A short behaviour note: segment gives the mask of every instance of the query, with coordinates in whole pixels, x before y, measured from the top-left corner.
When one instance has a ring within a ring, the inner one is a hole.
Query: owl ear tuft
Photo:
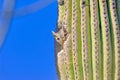
[[[53,36],[57,37],[55,36],[57,36],[55,32],[53,30],[52,32]]]

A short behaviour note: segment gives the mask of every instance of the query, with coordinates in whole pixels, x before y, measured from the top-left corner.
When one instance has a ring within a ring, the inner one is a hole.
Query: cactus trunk
[[[57,31],[58,32],[54,33],[56,40],[55,48],[56,52],[56,58],[58,73],[59,80],[120,80],[120,0],[58,0],[58,22]],[[59,44],[59,39],[64,44]],[[67,33],[65,34],[65,29],[66,31]]]

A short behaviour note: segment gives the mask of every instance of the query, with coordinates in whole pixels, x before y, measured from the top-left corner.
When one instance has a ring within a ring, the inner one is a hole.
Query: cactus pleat
[[[113,32],[114,38],[114,47],[115,61],[115,80],[120,80],[120,33],[118,20],[116,8],[116,5],[115,0],[110,0],[109,2],[110,14],[112,25]]]
[[[89,78],[88,65],[88,52],[87,41],[88,43],[87,36],[87,30],[86,19],[87,21],[86,17],[87,19],[86,14],[86,9],[84,4],[82,4],[86,1],[85,0],[81,0],[80,4],[81,12],[81,30],[82,44],[82,58],[83,68],[84,80],[88,80]]]
[[[77,24],[76,28],[77,32],[76,31],[77,35],[77,41],[80,43],[76,45],[79,46],[77,48],[78,54],[77,52],[78,57],[77,55],[78,60],[78,64],[79,68],[78,66],[79,72],[78,74],[80,75],[78,77],[80,78],[75,80],[83,80],[84,78],[83,74],[84,76],[83,72],[82,59],[82,50],[81,52],[82,48],[81,44],[82,46],[81,33],[81,16],[78,15],[81,15],[80,4],[80,0],[76,0],[77,2],[77,22],[76,20]],[[73,34],[72,33],[72,35],[73,35]],[[74,39],[73,38],[73,40],[74,40]]]
[[[74,68],[75,80],[80,80],[80,75],[79,77],[80,73],[80,68],[79,65],[80,67],[79,63],[78,52],[78,37],[77,33],[78,35],[77,31],[78,23],[77,24],[78,18],[78,13],[77,4],[77,0],[72,0],[72,52],[73,56],[72,54],[73,58],[73,62],[74,66],[73,65]]]
[[[103,49],[103,76],[104,78],[102,79],[107,80],[111,80],[111,64],[112,60],[111,59],[111,53],[112,55],[111,51],[112,53],[111,48],[110,33],[110,28],[108,16],[107,5],[106,0],[99,0],[100,10],[101,17],[101,21],[102,35]]]
[[[88,0],[81,0],[80,2],[81,16],[81,33],[82,47],[82,62],[83,68],[84,80],[92,80],[92,72],[91,61],[91,57],[90,54],[91,56],[91,52],[90,48],[91,50],[90,39],[90,32],[89,17],[89,13],[88,15],[89,11],[89,7]]]
[[[85,0],[85,4],[84,2],[83,5],[86,9],[86,24],[87,28],[86,26],[87,30],[87,36],[86,34],[87,38],[88,42],[87,41],[88,53],[88,68],[89,76],[89,80],[93,80],[93,76],[92,73],[93,75],[92,64],[92,47],[91,36],[91,32],[90,19],[90,0]],[[81,29],[82,29],[82,28],[81,27]]]
[[[117,4],[116,8],[117,6],[117,11],[119,23],[120,26],[120,0],[116,0],[116,6]],[[120,27],[119,26],[119,28],[120,28]]]
[[[93,75],[94,73],[93,78],[95,80],[102,80],[102,79],[101,66],[100,68],[101,64],[101,60],[100,62],[101,57],[100,50],[100,43],[101,45],[100,38],[99,30],[100,32],[99,27],[99,23],[98,8],[98,1],[96,0],[90,0],[90,10],[91,14],[90,12],[91,16],[91,29],[92,43],[92,62],[93,66],[92,64],[93,68]]]
[[[64,60],[66,67],[65,65],[66,72],[67,80],[74,80],[74,74],[73,76],[74,72],[73,65],[72,53],[72,49],[71,51],[72,47],[71,45],[71,41],[70,39],[69,43],[66,44],[69,44],[71,48],[66,49],[68,47],[64,47],[66,48],[64,49],[68,51],[64,54]],[[70,13],[73,11],[70,11],[71,7],[70,9],[71,2],[67,0],[64,1],[65,5],[65,9],[64,20],[64,25],[65,27],[68,31],[69,33],[71,29],[71,23],[70,25],[71,19],[70,15],[72,15]],[[70,37],[71,39],[71,36]],[[68,13],[69,13],[69,14],[68,14]]]
[[[59,47],[56,46],[55,50],[57,50],[56,54],[57,60],[58,74],[59,80],[120,80],[120,0],[57,0],[59,1],[58,8],[58,22],[57,30],[59,34],[59,35],[54,37],[59,37],[63,44],[62,44],[57,40],[56,40],[59,45]],[[64,34],[64,31],[59,32],[61,31],[60,30],[67,30],[67,34]]]

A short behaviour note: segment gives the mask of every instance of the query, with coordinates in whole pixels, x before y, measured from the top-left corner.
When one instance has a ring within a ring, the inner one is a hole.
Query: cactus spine
[[[57,46],[59,43],[59,47],[56,46],[55,48],[57,52],[56,52],[58,72],[59,80],[120,80],[120,0],[58,0],[58,20],[57,33],[53,32],[54,37],[55,36]]]

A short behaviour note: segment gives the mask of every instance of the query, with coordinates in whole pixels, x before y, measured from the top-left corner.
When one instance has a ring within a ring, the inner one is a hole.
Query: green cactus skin
[[[61,22],[64,24],[62,26],[66,29],[68,33],[67,34],[66,40],[63,41],[63,44],[59,45],[59,47],[58,48],[59,40],[55,46],[56,52],[58,75],[59,80],[120,80],[120,0],[64,0],[65,1],[60,4],[58,4],[58,23]],[[62,29],[58,25],[58,31]],[[61,32],[57,35],[62,34]],[[59,0],[59,2],[62,1],[63,0]]]

